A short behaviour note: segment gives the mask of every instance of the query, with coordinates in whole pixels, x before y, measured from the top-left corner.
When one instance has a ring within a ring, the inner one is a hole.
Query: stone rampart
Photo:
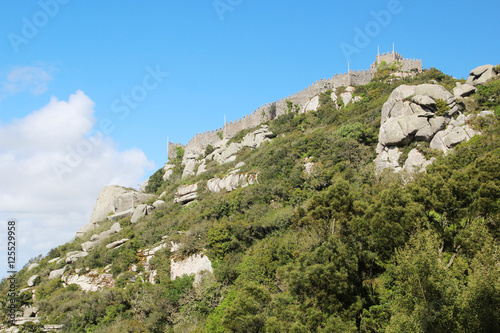
[[[268,121],[286,113],[288,107],[287,100],[300,107],[300,113],[311,98],[330,89],[333,90],[340,86],[357,85],[367,85],[372,79],[377,70],[378,65],[383,61],[390,63],[397,61],[402,64],[401,71],[409,71],[413,70],[422,71],[422,61],[419,59],[406,59],[396,52],[389,52],[378,55],[376,60],[371,66],[369,70],[351,71],[341,74],[337,74],[331,78],[319,80],[302,90],[272,103],[265,104],[258,108],[254,112],[234,121],[227,123],[224,127],[214,130],[196,134],[185,146],[174,143],[169,143],[168,150],[169,158],[175,158],[175,147],[182,146],[188,152],[198,154],[202,153],[208,145],[214,145],[221,140],[221,138],[229,139],[242,130],[255,127],[264,122]],[[274,115],[270,114],[273,104],[275,107]]]

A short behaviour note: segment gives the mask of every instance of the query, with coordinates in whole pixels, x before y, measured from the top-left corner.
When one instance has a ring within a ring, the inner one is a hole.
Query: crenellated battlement
[[[262,105],[251,113],[237,120],[231,121],[221,128],[196,134],[185,146],[178,144],[173,144],[169,143],[168,150],[169,158],[175,157],[174,147],[183,146],[187,152],[192,152],[196,154],[202,153],[208,145],[214,145],[222,139],[220,138],[229,139],[242,130],[255,127],[264,122],[266,122],[286,113],[288,107],[287,100],[300,107],[300,112],[302,112],[306,104],[315,96],[328,90],[333,90],[340,86],[357,85],[367,85],[373,78],[379,65],[384,61],[388,64],[398,61],[401,65],[401,71],[422,71],[422,60],[418,59],[409,59],[403,58],[398,52],[388,52],[377,55],[376,60],[367,70],[350,70],[348,73],[336,74],[331,78],[326,78],[318,80],[307,87],[285,98],[281,98],[280,100]],[[271,108],[275,109],[271,113]]]

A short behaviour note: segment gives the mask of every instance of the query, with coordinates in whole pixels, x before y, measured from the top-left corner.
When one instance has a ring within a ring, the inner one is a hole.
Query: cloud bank
[[[81,91],[77,91],[66,101],[61,101],[53,97],[48,104],[25,117],[0,126],[0,203],[0,218],[4,226],[9,219],[15,218],[18,222],[18,270],[31,258],[39,254],[46,254],[50,249],[70,240],[81,226],[88,223],[98,193],[103,186],[113,184],[136,187],[147,170],[152,170],[154,165],[141,150],[136,148],[120,151],[110,136],[95,129],[94,102]],[[5,237],[1,237],[0,244],[1,257],[6,259],[5,247]],[[4,234],[7,227],[4,227],[0,234]],[[7,269],[2,267],[1,272],[5,273]]]

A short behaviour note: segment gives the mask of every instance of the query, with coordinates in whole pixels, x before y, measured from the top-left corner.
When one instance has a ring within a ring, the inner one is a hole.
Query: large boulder
[[[316,95],[308,101],[305,105],[303,109],[304,112],[315,111],[318,109],[319,105],[319,97],[320,96]]]
[[[410,173],[421,172],[425,170],[425,168],[433,162],[435,158],[430,159],[432,160],[427,160],[423,154],[421,153],[416,149],[412,149],[409,153],[407,158],[404,164],[403,169],[409,172]]]
[[[136,209],[131,208],[130,209],[116,213],[112,215],[107,216],[107,220],[108,220],[112,222],[116,222],[124,218],[132,216],[135,210]]]
[[[116,208],[114,204],[115,202],[115,198],[122,194],[127,193],[127,190],[123,187],[115,185],[106,186],[99,192],[95,206],[90,219],[90,223],[96,223],[106,219],[107,215],[111,212],[115,213]]]
[[[439,150],[445,153],[450,149],[460,143],[468,140],[475,135],[480,133],[475,131],[468,125],[458,126],[454,126],[450,124],[445,130],[439,132],[435,135],[430,143],[430,147],[433,149]]]
[[[56,270],[51,271],[48,279],[50,280],[54,279],[59,278],[63,275],[65,271],[67,266],[64,266],[63,268]]]
[[[242,147],[249,147],[253,149],[259,147],[262,143],[270,140],[276,136],[275,134],[268,130],[268,126],[266,125],[261,125],[261,128],[256,130],[256,131],[249,133],[243,137],[241,144]]]
[[[36,285],[40,279],[39,280],[39,275],[34,275],[32,276],[28,279],[27,284],[30,287],[32,287]]]
[[[114,214],[123,212],[135,208],[137,205],[146,201],[154,195],[139,192],[132,189],[128,189],[121,186],[113,185],[103,187],[99,194],[90,219],[90,223],[97,223],[107,218],[110,212]]]
[[[166,163],[163,169],[165,172],[162,178],[164,181],[168,180],[173,173],[173,168],[174,170],[175,165]]]
[[[146,216],[147,212],[147,205],[143,204],[137,206],[131,218],[131,223],[135,223],[136,222],[142,217]]]
[[[195,173],[194,171],[197,164],[197,163],[196,159],[188,159],[186,162],[182,175],[182,178],[186,178],[184,177],[195,175]]]
[[[175,195],[174,202],[174,203],[178,203],[185,204],[190,202],[196,199],[197,197],[197,192],[198,186],[196,182],[195,184],[189,185],[183,185],[179,186]]]
[[[457,81],[456,86],[453,90],[453,93],[456,98],[461,98],[466,97],[475,92],[477,88],[472,85],[465,83],[467,84],[460,84],[460,82],[458,82]]]
[[[257,182],[257,176],[253,174],[231,174],[223,178],[213,178],[207,181],[207,188],[212,192],[218,193],[224,190],[230,192],[240,187],[245,187],[249,185],[253,184]]]
[[[470,73],[466,83],[474,86],[484,84],[489,80],[495,77],[497,74],[495,70],[493,65],[489,64],[488,65],[484,65],[477,67],[470,71]]]

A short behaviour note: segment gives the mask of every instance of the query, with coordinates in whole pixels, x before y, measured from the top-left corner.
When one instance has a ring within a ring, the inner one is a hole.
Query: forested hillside
[[[423,173],[392,172],[389,168],[377,174],[374,167],[382,107],[393,90],[403,84],[437,83],[452,91],[456,80],[433,68],[411,77],[393,78],[389,69],[382,69],[369,85],[354,87],[361,101],[339,106],[330,98],[331,90],[321,95],[319,110],[301,114],[292,106],[288,113],[267,123],[269,130],[277,136],[256,149],[246,148],[240,150],[234,162],[218,165],[214,160],[207,165],[207,172],[182,179],[181,156],[168,162],[175,165],[172,176],[164,182],[161,170],[151,177],[148,189],[157,196],[166,191],[165,204],[133,224],[128,217],[118,221],[123,229],[110,237],[110,241],[129,239],[123,245],[112,250],[100,243],[86,256],[69,263],[66,272],[75,272],[88,269],[111,275],[115,286],[98,291],[83,291],[77,285],[64,283],[59,279],[48,279],[49,273],[67,264],[52,260],[79,249],[96,232],[109,229],[111,222],[102,222],[100,229],[52,250],[30,272],[25,267],[17,276],[19,289],[24,289],[29,278],[35,274],[39,276],[36,287],[22,292],[18,300],[25,306],[36,306],[40,323],[26,323],[20,332],[39,332],[43,324],[62,324],[62,332],[467,332],[500,332],[500,126],[500,76],[477,88],[476,92],[462,101],[469,125],[481,133],[453,148],[446,155],[432,149],[425,143],[402,148],[404,154],[416,146],[428,158],[437,157]],[[176,261],[201,251],[210,259],[214,271],[197,278],[188,275],[171,281],[170,270],[172,252],[167,247],[155,252],[149,266],[157,272],[152,284],[137,252],[166,240],[179,246]],[[239,162],[245,162],[240,171],[256,175],[257,183],[229,192],[213,193],[207,190],[206,182],[215,176],[222,177]],[[197,200],[186,206],[173,202],[178,186],[199,183]],[[1,288],[2,300],[8,291],[8,281],[3,281]],[[476,116],[481,110],[494,110],[494,115]],[[7,304],[3,301],[3,322],[7,323]],[[231,140],[242,139],[247,130]]]

